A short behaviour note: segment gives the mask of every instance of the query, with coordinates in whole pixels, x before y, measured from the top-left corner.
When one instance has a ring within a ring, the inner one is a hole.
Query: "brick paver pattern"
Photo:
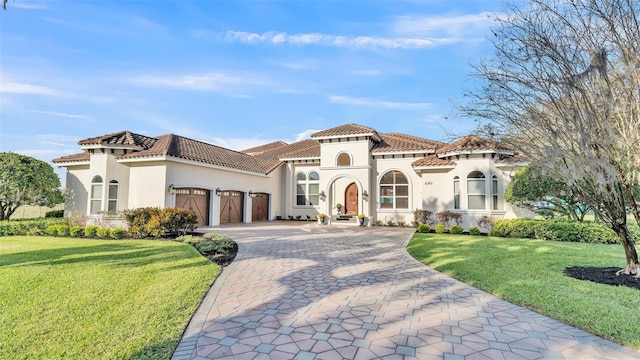
[[[210,230],[230,236],[240,244],[239,256],[217,279],[190,323],[173,356],[173,360],[192,359],[516,359],[640,359],[639,353],[497,298],[438,272],[418,262],[407,254],[405,247],[414,230],[400,228],[294,225],[277,222],[215,228]]]

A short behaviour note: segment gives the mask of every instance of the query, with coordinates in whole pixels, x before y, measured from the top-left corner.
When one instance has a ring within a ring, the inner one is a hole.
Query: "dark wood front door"
[[[269,195],[264,193],[256,193],[252,200],[252,221],[264,221],[268,220]]]
[[[358,189],[356,183],[352,183],[348,185],[345,191],[345,215],[353,215],[357,214],[358,206]]]
[[[243,204],[244,204],[243,197],[243,193],[236,191],[221,191],[220,214],[220,224],[231,223],[236,223],[243,222],[243,215],[244,211]]]
[[[204,189],[190,188],[180,188],[176,190],[176,207],[194,211],[198,219],[197,226],[209,225],[209,204],[210,200],[209,196],[210,192]]]

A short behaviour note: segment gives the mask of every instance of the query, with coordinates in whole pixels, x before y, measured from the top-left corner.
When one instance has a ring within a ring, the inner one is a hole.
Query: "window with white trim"
[[[409,209],[409,186],[407,177],[401,171],[391,171],[384,174],[381,179],[379,188],[380,200],[380,209]]]
[[[112,212],[116,212],[118,208],[118,181],[114,180],[109,181],[108,190],[108,198],[107,203],[108,201],[107,211]]]
[[[454,209],[460,209],[460,178],[457,176],[455,176],[453,181],[454,199]]]
[[[498,210],[499,206],[498,199],[498,179],[496,175],[492,175],[492,209],[494,210]]]
[[[349,154],[347,153],[342,153],[338,155],[337,162],[337,166],[350,166],[351,164],[351,158]]]
[[[97,175],[93,177],[91,184],[90,212],[90,214],[98,214],[102,209],[102,193],[103,181],[100,176]]]
[[[486,208],[485,197],[486,199],[485,180],[485,176],[482,172],[478,171],[472,171],[467,177],[468,210],[483,210]]]
[[[308,175],[302,172],[296,173],[296,206],[315,206],[319,205],[319,175],[316,171],[311,171]]]

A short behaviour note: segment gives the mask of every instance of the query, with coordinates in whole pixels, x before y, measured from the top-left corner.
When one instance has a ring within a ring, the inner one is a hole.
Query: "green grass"
[[[435,269],[513,303],[528,308],[589,332],[635,349],[640,349],[640,327],[637,322],[640,309],[640,291],[626,287],[616,287],[578,280],[563,275],[564,268],[573,266],[625,267],[624,251],[620,245],[591,244],[445,234],[438,235],[417,233],[406,248],[413,257]]]
[[[183,331],[214,279],[221,271],[220,267],[208,261],[189,245],[174,242],[122,240],[114,241],[42,237],[0,237],[0,359],[54,359],[65,358],[88,359],[169,359]]]

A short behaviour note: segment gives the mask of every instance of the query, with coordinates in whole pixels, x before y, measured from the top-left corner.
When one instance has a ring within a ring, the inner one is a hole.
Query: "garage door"
[[[190,188],[178,188],[176,191],[176,207],[191,210],[195,212],[198,218],[197,226],[202,226],[209,225],[209,191],[204,189]]]
[[[252,221],[264,221],[268,220],[269,195],[265,193],[254,193],[254,197],[252,199]]]
[[[243,222],[243,215],[244,211],[243,205],[244,203],[243,198],[244,193],[236,191],[222,191],[220,194],[221,198],[220,217],[220,224],[231,223],[236,223]]]

